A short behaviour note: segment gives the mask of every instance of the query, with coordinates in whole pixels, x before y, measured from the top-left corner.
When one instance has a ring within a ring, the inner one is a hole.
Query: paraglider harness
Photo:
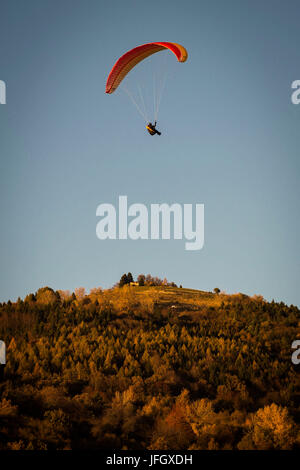
[[[152,135],[152,136],[156,134],[159,135],[161,135],[161,131],[160,133],[156,128],[156,126],[157,122],[155,120],[154,126],[150,121],[146,126],[146,128],[150,135]]]

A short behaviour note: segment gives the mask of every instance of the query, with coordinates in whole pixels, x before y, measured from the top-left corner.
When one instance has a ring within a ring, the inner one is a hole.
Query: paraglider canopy
[[[106,83],[106,93],[110,94],[114,92],[128,73],[140,62],[149,56],[157,52],[167,49],[174,53],[179,62],[184,62],[187,60],[188,54],[185,48],[177,43],[165,42],[154,42],[141,45],[136,47],[127,52],[119,58],[111,70]]]

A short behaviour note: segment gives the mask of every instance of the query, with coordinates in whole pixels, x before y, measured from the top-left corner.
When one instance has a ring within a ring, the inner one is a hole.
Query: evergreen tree
[[[127,274],[123,274],[119,282],[119,287],[123,287],[124,285],[128,284],[128,278]]]
[[[135,282],[134,281],[133,277],[130,271],[127,275],[127,283],[130,284],[131,282]]]

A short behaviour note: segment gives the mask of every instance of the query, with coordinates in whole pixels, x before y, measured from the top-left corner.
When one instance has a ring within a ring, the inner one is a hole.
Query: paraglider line
[[[123,84],[122,87],[122,88],[127,94],[136,108],[143,118],[144,118],[145,122],[149,122],[147,120],[147,116],[143,113],[138,104],[131,93],[130,92]]]
[[[146,121],[149,122],[149,121],[148,117],[145,103],[142,91],[140,84],[138,84],[138,88],[140,97],[142,104],[144,112],[144,114],[146,117]]]

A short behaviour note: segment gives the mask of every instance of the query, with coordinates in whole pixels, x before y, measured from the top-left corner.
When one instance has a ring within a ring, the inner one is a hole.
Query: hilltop
[[[142,286],[129,284],[105,290],[98,288],[86,295],[82,288],[72,293],[43,288],[21,300],[0,304],[0,336],[7,344],[7,362],[0,388],[0,447],[4,449],[56,449],[61,448],[84,449],[106,448],[123,449],[271,449],[300,448],[300,373],[291,361],[291,344],[299,336],[300,312],[297,307],[266,301],[260,296],[249,297],[243,294],[230,295],[176,287],[170,285]]]

